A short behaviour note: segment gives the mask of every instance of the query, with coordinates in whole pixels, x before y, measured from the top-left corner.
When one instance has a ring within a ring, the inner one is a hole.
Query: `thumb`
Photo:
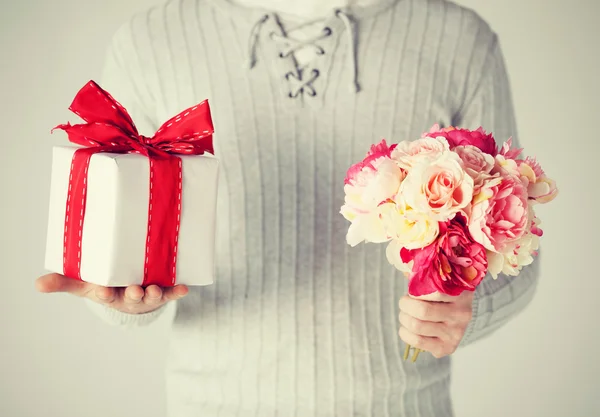
[[[51,293],[64,292],[73,294],[79,296],[83,296],[86,292],[90,290],[88,283],[69,278],[59,274],[53,273],[52,274],[48,274],[38,278],[35,283],[35,286],[38,291],[42,293]]]

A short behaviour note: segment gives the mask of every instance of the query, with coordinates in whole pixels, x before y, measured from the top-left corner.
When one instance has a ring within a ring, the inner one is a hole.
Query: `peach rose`
[[[485,179],[489,178],[489,175],[495,164],[495,159],[490,155],[481,151],[479,148],[471,145],[467,145],[463,146],[458,146],[453,149],[461,159],[463,163],[463,167],[465,171],[474,181],[474,194],[477,194],[483,184]]]
[[[446,221],[453,218],[455,214],[464,209],[469,205],[473,196],[474,180],[462,169],[462,161],[456,153],[449,151],[441,153],[437,159],[423,161],[412,168],[400,186],[400,193],[408,205],[416,211],[428,214],[437,221]]]

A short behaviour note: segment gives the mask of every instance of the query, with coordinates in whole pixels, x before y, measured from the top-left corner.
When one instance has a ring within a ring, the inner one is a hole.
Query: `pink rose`
[[[500,152],[496,157],[496,162],[492,173],[499,173],[504,176],[509,175],[513,175],[519,177],[527,189],[529,199],[534,203],[546,203],[552,201],[558,195],[558,190],[555,181],[547,177],[539,164],[534,158],[528,157],[524,159],[516,159],[523,149],[510,149],[511,141],[510,139],[503,147]]]
[[[538,255],[539,241],[544,232],[539,228],[540,220],[536,217],[532,205],[529,208],[529,230],[520,238],[506,247],[502,253],[498,253],[490,251],[487,252],[488,260],[488,272],[495,280],[500,273],[510,276],[517,276],[523,267],[533,263],[534,257]]]
[[[494,167],[495,163],[494,157],[481,151],[480,149],[471,145],[461,146],[454,147],[453,151],[456,152],[461,159],[466,173],[469,174],[474,181],[474,194],[477,194],[483,184],[485,179],[489,178],[489,174]]]
[[[452,296],[458,296],[464,291],[474,291],[486,274],[487,268],[487,261],[485,248],[473,240],[466,227],[466,219],[461,215],[457,215],[451,222],[440,223],[440,230],[438,238],[430,245],[422,249],[409,250],[401,249],[402,262],[406,264],[413,262],[412,272],[409,277],[409,294],[416,297],[437,292]]]
[[[391,153],[391,158],[397,162],[399,166],[405,170],[410,170],[411,167],[426,159],[435,159],[440,156],[443,152],[450,150],[448,142],[443,138],[432,138],[428,137],[410,141],[401,141]]]
[[[488,154],[494,156],[498,153],[496,141],[491,133],[487,134],[481,127],[476,130],[459,129],[452,127],[448,127],[437,131],[433,127],[426,135],[430,137],[443,137],[447,139],[451,149],[457,146],[471,145],[477,147],[483,152]]]
[[[523,180],[527,187],[529,199],[537,203],[546,203],[552,201],[558,195],[558,190],[555,181],[547,177],[539,164],[535,158],[528,157],[524,160],[517,160],[516,163],[522,180]]]
[[[519,168],[516,160],[510,158],[506,158],[503,154],[498,154],[495,158],[495,163],[494,167],[490,173],[505,176],[515,176],[520,177]]]
[[[509,138],[502,146],[498,154],[503,156],[507,159],[516,159],[520,155],[523,150],[523,148],[513,148],[512,145],[512,138]]]
[[[378,145],[372,145],[369,151],[363,160],[351,166],[347,172],[344,182],[346,184],[351,184],[357,181],[358,178],[364,168],[374,169],[373,162],[381,158],[390,158],[392,152],[397,145],[388,146],[384,138]]]
[[[447,151],[434,160],[426,160],[413,167],[409,172],[400,187],[400,194],[409,207],[416,211],[427,214],[437,221],[445,221],[451,219],[455,214],[464,209],[471,203],[474,186],[473,179],[463,170],[459,156],[455,152]]]
[[[522,237],[529,227],[529,214],[527,198],[527,189],[517,176],[507,175],[501,177],[488,179],[484,184],[471,209],[469,221],[469,230],[473,238],[487,249],[494,252],[502,252],[512,243]]]
[[[351,222],[357,215],[370,213],[374,210],[383,202],[394,197],[397,193],[401,182],[405,174],[389,156],[396,145],[388,146],[384,139],[377,145],[373,145],[364,160],[352,166],[347,172],[344,188],[345,192],[345,203],[340,212]]]

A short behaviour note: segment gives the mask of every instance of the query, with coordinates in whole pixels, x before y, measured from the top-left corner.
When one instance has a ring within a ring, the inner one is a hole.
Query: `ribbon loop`
[[[94,81],[89,81],[79,92],[74,99],[69,109],[79,116],[85,121],[89,123],[103,123],[115,125],[128,134],[132,134],[137,136],[138,132],[132,119],[124,107],[113,98],[110,94],[105,91]]]

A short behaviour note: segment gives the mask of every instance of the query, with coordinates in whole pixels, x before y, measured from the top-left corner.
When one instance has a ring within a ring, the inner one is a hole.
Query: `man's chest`
[[[433,124],[450,125],[452,120],[451,91],[448,71],[437,67],[434,57],[421,54],[411,48],[405,48],[400,54],[394,46],[407,35],[400,30],[391,34],[379,33],[376,24],[363,28],[356,52],[351,47],[352,38],[348,37],[340,26],[332,26],[333,35],[318,45],[322,47],[323,53],[300,65],[288,56],[281,56],[282,46],[265,38],[255,52],[245,44],[249,36],[233,28],[213,28],[220,32],[215,45],[200,41],[187,43],[187,47],[169,51],[170,60],[158,65],[162,88],[155,92],[157,119],[163,120],[187,107],[205,99],[209,100],[215,125],[216,146],[242,147],[246,144],[262,147],[274,141],[301,148],[329,136],[339,146],[356,146],[360,155],[369,144],[384,138],[393,141],[417,138]],[[387,42],[378,41],[385,36],[395,37]],[[262,30],[269,39],[271,32],[268,27]],[[249,61],[254,57],[254,66],[250,68]],[[336,37],[335,30],[342,30]]]
[[[165,100],[158,106],[158,119],[162,120],[190,105],[208,98],[215,127],[215,143],[217,151],[230,151],[234,148],[242,149],[249,147],[268,148],[270,144],[276,142],[288,147],[304,148],[317,146],[321,143],[329,141],[338,148],[349,147],[356,157],[361,156],[370,144],[383,138],[395,142],[408,139],[415,139],[436,123],[451,125],[452,114],[441,92],[434,90],[434,77],[420,72],[417,77],[418,68],[397,68],[380,71],[376,64],[365,64],[361,69],[361,92],[352,91],[350,77],[344,74],[343,68],[334,68],[329,80],[316,97],[301,94],[291,98],[288,93],[289,86],[284,78],[278,79],[270,72],[258,67],[251,71],[239,66],[229,65],[227,73],[219,74],[198,66],[188,80],[173,80],[168,88],[172,91],[180,91],[178,97]],[[384,57],[384,65],[390,65]]]

